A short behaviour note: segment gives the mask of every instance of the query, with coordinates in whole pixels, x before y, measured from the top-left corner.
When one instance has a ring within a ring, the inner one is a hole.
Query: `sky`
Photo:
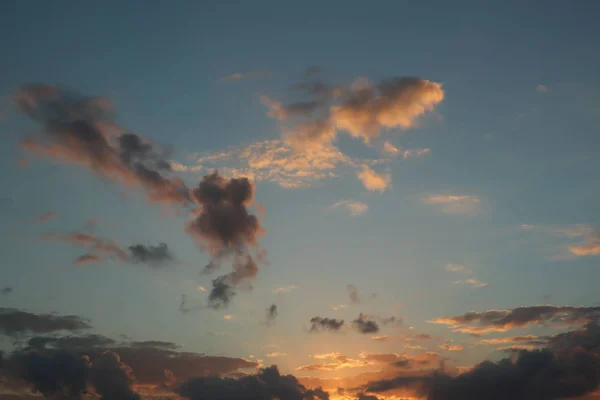
[[[0,206],[3,264],[0,274],[0,346],[6,359],[0,393],[8,398],[155,398],[224,399],[325,398],[319,386],[333,399],[413,398],[442,399],[491,398],[482,376],[502,377],[495,368],[513,368],[536,383],[507,389],[496,398],[554,399],[593,396],[600,379],[581,389],[533,378],[522,367],[531,356],[553,371],[583,370],[570,352],[581,351],[593,359],[600,358],[600,300],[597,289],[600,240],[597,199],[600,191],[597,130],[600,122],[600,85],[597,17],[600,3],[552,1],[296,2],[136,1],[60,2],[5,1],[0,8],[0,134]],[[78,387],[48,367],[57,354],[80,355],[69,359],[84,372]],[[285,394],[266,375],[272,374],[295,385]],[[251,394],[251,379],[260,383],[261,394]],[[24,364],[40,374],[22,374]],[[598,362],[589,367],[600,377]]]

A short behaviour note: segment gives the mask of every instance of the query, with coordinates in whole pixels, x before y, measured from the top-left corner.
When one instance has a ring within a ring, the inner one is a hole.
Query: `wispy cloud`
[[[288,355],[287,353],[275,352],[270,353],[266,354],[266,357],[273,358],[284,357]]]
[[[549,91],[548,87],[544,85],[541,84],[536,86],[536,91],[540,93],[545,93]]]
[[[271,76],[271,72],[252,71],[251,72],[235,73],[220,78],[220,81],[236,81],[244,79],[253,78],[262,78]]]
[[[436,195],[430,195],[423,198],[422,201],[426,204],[442,207],[441,208],[443,212],[451,214],[458,214],[471,215],[476,214],[479,210],[481,201],[479,197],[471,195],[460,195],[438,194]]]
[[[426,155],[430,153],[432,149],[426,148],[421,148],[417,149],[409,149],[404,151],[403,154],[403,158],[405,159],[415,157],[421,157]]]
[[[57,215],[57,213],[53,211],[49,211],[35,218],[36,221],[39,222],[45,222],[50,220],[56,217]]]
[[[358,216],[365,213],[368,209],[368,205],[364,203],[358,201],[348,200],[337,201],[331,208],[342,208],[346,210],[350,215],[354,216]]]
[[[444,345],[440,345],[439,348],[443,349],[443,350],[455,352],[462,351],[464,350],[464,347],[461,345],[456,345],[446,344],[442,344]]]
[[[445,266],[447,271],[454,272],[470,273],[472,271],[463,265],[459,264],[454,264],[450,263]]]
[[[574,241],[583,239],[583,242],[577,243],[569,243],[562,246],[570,255],[576,257],[600,255],[600,233],[590,225],[584,224],[579,224],[556,226],[526,224],[522,224],[519,229],[526,231],[534,232],[566,238],[568,240]]]
[[[278,294],[287,293],[297,289],[297,286],[293,285],[288,285],[290,286],[281,287],[273,290],[274,295],[275,294]]]
[[[457,284],[464,284],[479,288],[487,287],[488,285],[487,283],[481,282],[478,280],[474,278],[470,278],[468,279],[455,281],[452,283]]]
[[[385,141],[382,148],[383,152],[392,155],[396,155],[400,153],[400,149],[392,144],[390,141]]]

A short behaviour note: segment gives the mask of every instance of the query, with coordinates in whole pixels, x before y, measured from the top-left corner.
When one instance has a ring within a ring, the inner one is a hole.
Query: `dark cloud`
[[[115,345],[116,341],[110,338],[97,334],[87,334],[89,335],[75,336],[64,336],[60,337],[42,336],[36,336],[29,339],[27,343],[30,348],[39,350],[44,349],[56,349],[72,351],[77,350],[90,351],[90,349],[105,349]]]
[[[13,292],[13,288],[9,286],[6,286],[2,288],[0,292],[3,295],[7,295]]]
[[[131,389],[131,386],[134,381],[132,370],[128,365],[122,362],[119,355],[111,351],[106,351],[92,361],[89,374],[89,380],[93,385],[96,392],[100,395],[102,400],[139,400],[140,396]]]
[[[320,317],[316,316],[318,317],[313,317],[310,321],[311,325],[310,332],[329,331],[339,331],[344,325],[344,320],[339,320],[332,318],[324,317]]]
[[[163,265],[172,262],[174,259],[172,252],[165,243],[161,243],[156,246],[146,246],[141,244],[133,245],[128,248],[131,256],[131,260],[134,262],[144,263],[152,265]]]
[[[57,215],[57,213],[53,211],[49,211],[35,218],[35,221],[42,222],[48,221],[56,217]]]
[[[556,335],[550,340],[548,348],[543,350],[522,350],[513,358],[503,359],[497,362],[485,361],[466,372],[453,376],[440,371],[429,376],[400,376],[396,378],[371,382],[363,388],[366,392],[377,393],[386,393],[401,389],[410,390],[415,394],[430,400],[448,400],[452,399],[473,400],[483,399],[500,400],[510,399],[547,400],[579,397],[597,389],[600,383],[600,327],[595,323],[589,323],[585,328],[567,333]]]
[[[355,303],[360,303],[360,295],[359,295],[357,287],[353,284],[348,284],[347,287],[348,294],[351,302],[357,304]]]
[[[267,325],[273,325],[275,322],[276,318],[278,315],[278,310],[277,305],[273,304],[272,305],[268,307],[266,311],[267,317]]]
[[[49,314],[36,314],[10,308],[0,308],[0,333],[9,336],[17,336],[22,334],[39,333],[48,333],[62,331],[75,331],[90,328],[88,322],[77,316],[71,315],[65,316],[61,316]]]
[[[196,239],[201,249],[207,250],[211,254],[212,260],[205,272],[217,269],[224,259],[233,258],[233,271],[212,281],[213,287],[209,296],[209,305],[214,308],[226,307],[235,293],[234,288],[242,284],[247,284],[257,276],[259,269],[258,263],[264,262],[264,254],[258,247],[258,238],[264,231],[258,218],[249,212],[248,206],[252,203],[254,192],[254,185],[246,178],[224,178],[217,172],[204,176],[198,186],[192,190],[192,199],[201,207],[195,219],[189,222],[186,229],[189,234]],[[251,248],[257,249],[257,254],[253,257],[250,253]]]
[[[22,143],[22,148],[34,154],[83,166],[126,186],[138,185],[144,188],[150,201],[171,204],[185,204],[189,202],[189,192],[181,179],[167,176],[170,171],[169,163],[165,159],[165,151],[149,141],[135,134],[126,132],[114,120],[112,104],[107,99],[98,97],[87,97],[48,84],[27,84],[20,87],[14,95],[14,100],[21,112],[39,123],[42,128],[39,137],[25,139]]]
[[[249,375],[237,379],[213,377],[202,377],[190,379],[182,384],[178,393],[191,400],[276,400],[329,400],[329,395],[320,389],[311,390],[303,386],[293,375],[281,375],[276,366],[272,366],[260,370],[256,375]]]
[[[364,314],[360,313],[357,319],[353,320],[352,323],[354,327],[359,333],[364,334],[368,334],[375,333],[379,332],[379,325],[375,321],[368,319]]]
[[[532,324],[558,323],[573,324],[584,324],[592,321],[596,321],[600,315],[600,307],[551,306],[542,305],[540,306],[527,306],[506,310],[494,310],[482,312],[471,312],[458,316],[443,318],[438,318],[431,321],[432,323],[449,325],[457,331],[477,335],[492,332],[502,332]]]
[[[40,393],[48,399],[80,399],[82,395],[87,389],[88,358],[76,354],[64,351],[34,351],[24,351],[13,354],[7,361],[4,370],[10,376],[22,380],[31,385],[31,390],[35,393]]]

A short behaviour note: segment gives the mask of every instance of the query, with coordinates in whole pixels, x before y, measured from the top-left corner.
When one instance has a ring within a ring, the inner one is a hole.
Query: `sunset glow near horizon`
[[[77,2],[62,0],[53,2],[6,1],[0,8],[3,56],[0,86],[1,173],[0,213],[4,261],[0,276],[0,399],[235,399],[288,400],[323,399],[535,400],[600,398],[600,298],[598,291],[600,248],[598,128],[600,112],[599,2],[529,1],[481,2],[286,2]]]

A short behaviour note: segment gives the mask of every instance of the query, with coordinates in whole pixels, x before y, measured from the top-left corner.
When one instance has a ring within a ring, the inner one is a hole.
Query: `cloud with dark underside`
[[[378,323],[373,320],[369,319],[368,317],[361,313],[360,313],[357,319],[353,320],[352,323],[353,327],[361,334],[370,334],[379,332],[380,329]]]
[[[513,309],[503,310],[493,310],[481,312],[471,312],[457,316],[441,318],[437,318],[427,322],[451,326],[454,331],[479,335],[492,332],[505,332],[513,329],[535,324],[539,325],[550,323],[562,323],[570,325],[580,325],[585,324],[591,321],[596,321],[600,316],[600,307],[553,306],[540,305],[538,306],[526,306]]]
[[[191,191],[192,200],[200,207],[195,218],[187,223],[186,230],[196,241],[201,249],[206,251],[211,255],[210,270],[216,270],[224,260],[233,259],[232,271],[213,280],[213,287],[209,295],[209,305],[214,308],[226,307],[235,293],[235,288],[241,285],[248,285],[257,276],[259,269],[259,264],[265,262],[264,251],[259,248],[258,239],[264,231],[258,217],[250,212],[248,207],[253,201],[255,186],[246,178],[225,178],[216,171],[203,177],[199,185]],[[252,249],[256,250],[255,255],[250,254]]]
[[[310,332],[333,331],[339,331],[344,325],[344,320],[340,320],[332,318],[324,317],[319,317],[317,316],[310,319],[311,326],[309,330]]]
[[[400,390],[410,391],[412,396],[422,397],[428,400],[442,400],[455,399],[470,400],[489,399],[493,400],[522,399],[548,400],[579,397],[591,393],[597,389],[600,383],[600,329],[596,323],[590,323],[582,329],[558,335],[551,341],[546,349],[533,351],[523,350],[513,358],[507,358],[496,362],[484,361],[466,372],[453,376],[440,371],[426,376],[402,375],[395,378],[372,382],[359,389],[368,393],[383,393],[388,395]]]
[[[329,394],[320,389],[308,389],[299,382],[297,378],[291,375],[281,375],[276,365],[261,369],[256,375],[248,375],[238,379],[214,377],[200,377],[191,379],[183,383],[178,390],[179,394],[191,400],[217,400],[222,399],[253,400],[257,399],[270,400],[329,400]]]
[[[37,314],[11,308],[0,308],[0,333],[8,336],[15,337],[24,334],[31,334],[48,333],[64,331],[76,331],[90,328],[89,322],[75,315],[62,316],[50,314]]]
[[[150,141],[136,134],[127,132],[114,120],[113,106],[108,99],[97,97],[87,97],[55,86],[44,84],[27,84],[21,86],[15,93],[13,97],[20,112],[38,123],[41,128],[36,136],[28,137],[21,142],[21,148],[35,155],[81,166],[128,187],[139,186],[145,190],[149,201],[166,204],[189,204],[189,192],[181,179],[170,176],[170,164],[165,161],[166,151]]]

